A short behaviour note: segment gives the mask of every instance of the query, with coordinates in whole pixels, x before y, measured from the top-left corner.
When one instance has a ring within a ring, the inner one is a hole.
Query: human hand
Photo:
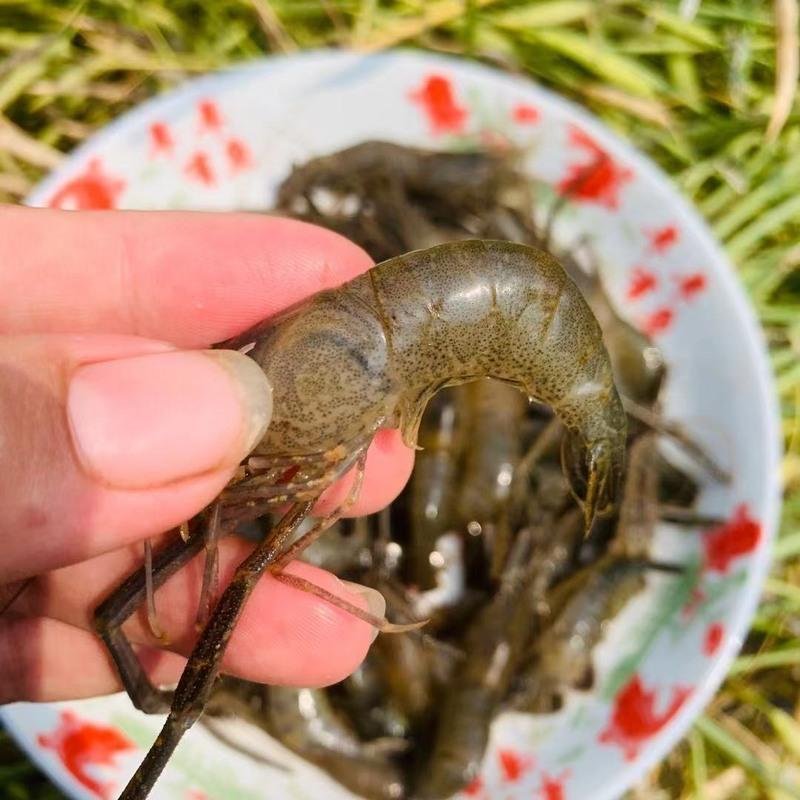
[[[202,351],[321,289],[338,285],[372,266],[366,253],[342,237],[305,223],[257,215],[123,212],[71,212],[5,207],[0,213],[0,606],[26,579],[32,579],[0,621],[0,702],[76,698],[118,690],[119,680],[91,624],[93,608],[141,561],[143,539],[156,537],[198,512],[222,490],[238,464],[263,433],[269,414],[269,386],[253,362],[238,353]],[[370,626],[326,602],[266,577],[254,592],[232,638],[223,666],[225,671],[268,684],[322,685],[342,679],[361,662],[374,636]],[[200,557],[170,579],[158,592],[159,623],[171,645],[162,649],[137,614],[123,626],[155,683],[175,682],[192,647],[202,564]],[[391,501],[409,477],[413,456],[395,431],[380,431],[369,449],[364,487],[351,515],[370,513]],[[365,609],[369,597],[344,585],[330,574],[297,562],[288,569]],[[227,539],[220,544],[220,579],[223,584],[250,548],[244,542]],[[347,475],[318,502],[328,509],[346,492]]]

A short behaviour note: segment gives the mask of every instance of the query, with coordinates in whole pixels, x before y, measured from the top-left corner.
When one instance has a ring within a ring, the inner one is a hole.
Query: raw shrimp
[[[486,377],[496,378],[551,406],[570,432],[566,457],[580,488],[585,488],[584,506],[586,522],[613,503],[621,476],[625,449],[626,422],[599,327],[582,296],[552,255],[532,247],[502,241],[468,240],[417,251],[389,260],[335,290],[322,292],[262,332],[236,338],[238,343],[256,342],[251,354],[274,386],[272,423],[250,462],[262,472],[228,489],[223,497],[237,515],[245,502],[268,496],[297,499],[314,497],[363,452],[379,426],[400,428],[405,444],[415,448],[421,416],[429,399],[441,388]],[[298,470],[287,485],[276,483],[277,472],[288,467]]]
[[[666,377],[666,366],[660,350],[645,334],[631,326],[617,312],[604,286],[599,270],[593,265],[588,272],[569,255],[563,258],[564,267],[583,294],[601,326],[605,343],[611,359],[617,386],[623,396],[647,407],[651,407],[658,397]]]
[[[440,391],[432,400],[424,416],[419,435],[419,450],[410,482],[410,531],[411,539],[409,571],[414,584],[421,590],[427,590],[435,585],[436,572],[430,562],[430,555],[435,550],[437,539],[455,525],[454,513],[460,457],[465,437],[465,421],[459,417],[458,389],[451,388]]]
[[[405,749],[405,741],[388,737],[366,741],[359,738],[348,718],[334,707],[324,690],[261,686],[253,683],[228,679],[217,690],[209,705],[209,712],[220,718],[208,727],[213,733],[241,751],[242,747],[231,743],[224,732],[224,718],[234,715],[258,726],[285,747],[324,770],[340,783],[367,800],[401,800],[404,796],[404,785],[400,770],[391,760],[392,755]],[[287,769],[276,764],[273,753],[266,757],[260,753],[246,750],[246,754],[273,768]]]
[[[223,492],[211,514],[219,535],[288,501],[292,505],[284,517],[239,568],[218,602],[195,647],[174,694],[164,729],[121,796],[122,800],[144,800],[186,730],[198,719],[213,687],[228,640],[259,577],[268,569],[289,585],[310,591],[386,631],[384,622],[281,570],[339,516],[341,507],[293,543],[289,543],[322,491],[355,464],[357,477],[343,508],[353,503],[360,487],[367,447],[379,427],[398,427],[407,446],[415,447],[421,416],[430,398],[442,387],[488,377],[499,379],[550,405],[569,431],[565,460],[577,492],[583,495],[585,525],[613,503],[623,470],[627,423],[598,324],[573,282],[551,255],[531,247],[499,241],[472,240],[443,245],[393,258],[334,290],[324,291],[281,316],[237,338],[236,345],[253,345],[250,354],[263,369],[274,389],[271,427],[246,464],[243,474]],[[120,627],[144,595],[144,574],[136,574],[97,610],[97,628],[110,648],[128,693],[146,710],[161,710],[170,697],[148,683]],[[155,558],[152,578],[157,587],[188,557],[185,552],[198,547],[195,535],[167,559]]]
[[[505,234],[482,225],[486,198],[497,193],[509,182],[517,183],[507,156],[478,151],[438,152],[405,147],[389,142],[372,141],[362,143],[330,155],[318,157],[295,169],[279,188],[277,208],[282,212],[335,230],[360,244],[378,261],[400,253],[466,238],[504,238]]]
[[[558,696],[567,688],[590,689],[594,682],[592,653],[604,633],[607,621],[615,616],[629,600],[644,587],[647,561],[623,559],[607,555],[600,562],[577,573],[554,590],[550,599],[553,621],[537,640],[535,647],[537,657],[529,674],[536,689],[528,695],[528,706],[521,710],[542,711],[541,701],[552,694]]]
[[[347,193],[361,188],[367,202],[373,202],[372,197],[362,189],[382,184],[413,195],[418,199],[433,196],[464,214],[465,207],[483,210],[487,194],[497,192],[501,185],[509,179],[509,158],[505,155],[493,155],[482,151],[438,152],[405,147],[391,142],[368,141],[330,155],[320,156],[295,169],[282,185],[278,194],[278,207],[296,212],[297,198],[303,198],[313,207],[316,194],[323,192],[346,197]]]
[[[649,551],[658,518],[658,484],[656,435],[647,432],[633,442],[613,538],[605,556],[576,573],[553,589],[541,611],[550,620],[534,644],[535,656],[522,681],[524,699],[514,704],[522,710],[545,712],[561,705],[563,691],[570,689],[590,689],[594,682],[593,651],[603,636],[607,622],[618,614],[628,601],[644,587],[647,569],[659,569],[669,572],[681,571],[676,565],[649,561]]]
[[[470,428],[469,449],[465,454],[457,505],[462,529],[467,529],[473,537],[481,534],[482,543],[491,555],[491,574],[494,579],[499,576],[507,557],[512,537],[511,503],[512,481],[523,452],[522,430],[527,404],[524,397],[510,386],[494,380],[479,380],[465,387],[465,403],[468,409],[467,418]]]
[[[627,559],[647,558],[659,517],[658,498],[658,455],[656,435],[648,431],[636,438],[629,450],[628,464],[616,532],[609,548],[609,552]]]
[[[530,593],[531,534],[523,530],[516,538],[503,571],[500,589],[471,623],[464,637],[465,661],[454,675],[442,699],[436,730],[431,745],[424,748],[425,758],[419,769],[414,794],[420,800],[439,800],[449,797],[464,788],[477,774],[482,762],[489,736],[490,724],[520,665],[534,624],[535,613],[526,600]]]
[[[390,760],[391,751],[403,740],[366,742],[360,740],[344,716],[334,710],[323,689],[296,689],[284,687],[268,687],[268,731],[280,742],[310,762],[318,765],[342,784],[368,800],[401,800],[405,795],[404,783],[401,771]]]

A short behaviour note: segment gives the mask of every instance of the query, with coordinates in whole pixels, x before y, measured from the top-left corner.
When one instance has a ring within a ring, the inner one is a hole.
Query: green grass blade
[[[581,65],[590,72],[614,85],[639,96],[651,98],[666,87],[664,82],[658,75],[634,60],[618,54],[606,45],[592,41],[589,37],[569,30],[553,29],[545,29],[534,31],[526,31],[526,37]]]
[[[517,32],[533,28],[553,27],[582,21],[597,9],[597,4],[586,0],[557,0],[553,1],[527,5],[493,14],[490,19],[493,24],[506,29]]]

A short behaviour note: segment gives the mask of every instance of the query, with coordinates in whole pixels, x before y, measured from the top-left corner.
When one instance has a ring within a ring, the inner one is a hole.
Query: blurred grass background
[[[758,313],[769,343],[784,420],[784,511],[774,567],[749,638],[724,687],[685,740],[630,794],[631,800],[800,798],[800,191],[800,111],[796,102],[798,46],[797,0],[596,0],[174,0],[88,0],[78,3],[55,0],[0,0],[0,200],[17,201],[71,149],[126,109],[197,74],[270,53],[322,46],[347,46],[370,50],[400,45],[460,54],[528,75],[583,104],[656,160],[699,208],[730,255]],[[61,797],[0,732],[0,797],[12,800],[50,800]]]

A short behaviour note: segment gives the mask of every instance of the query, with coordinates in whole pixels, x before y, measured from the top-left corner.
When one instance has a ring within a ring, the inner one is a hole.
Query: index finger
[[[320,290],[335,287],[370,268],[373,262],[361,248],[335,233],[307,223],[265,215],[235,213],[103,211],[67,211],[4,206],[0,210],[0,333],[124,333],[165,340],[186,347],[205,346],[228,338]]]

